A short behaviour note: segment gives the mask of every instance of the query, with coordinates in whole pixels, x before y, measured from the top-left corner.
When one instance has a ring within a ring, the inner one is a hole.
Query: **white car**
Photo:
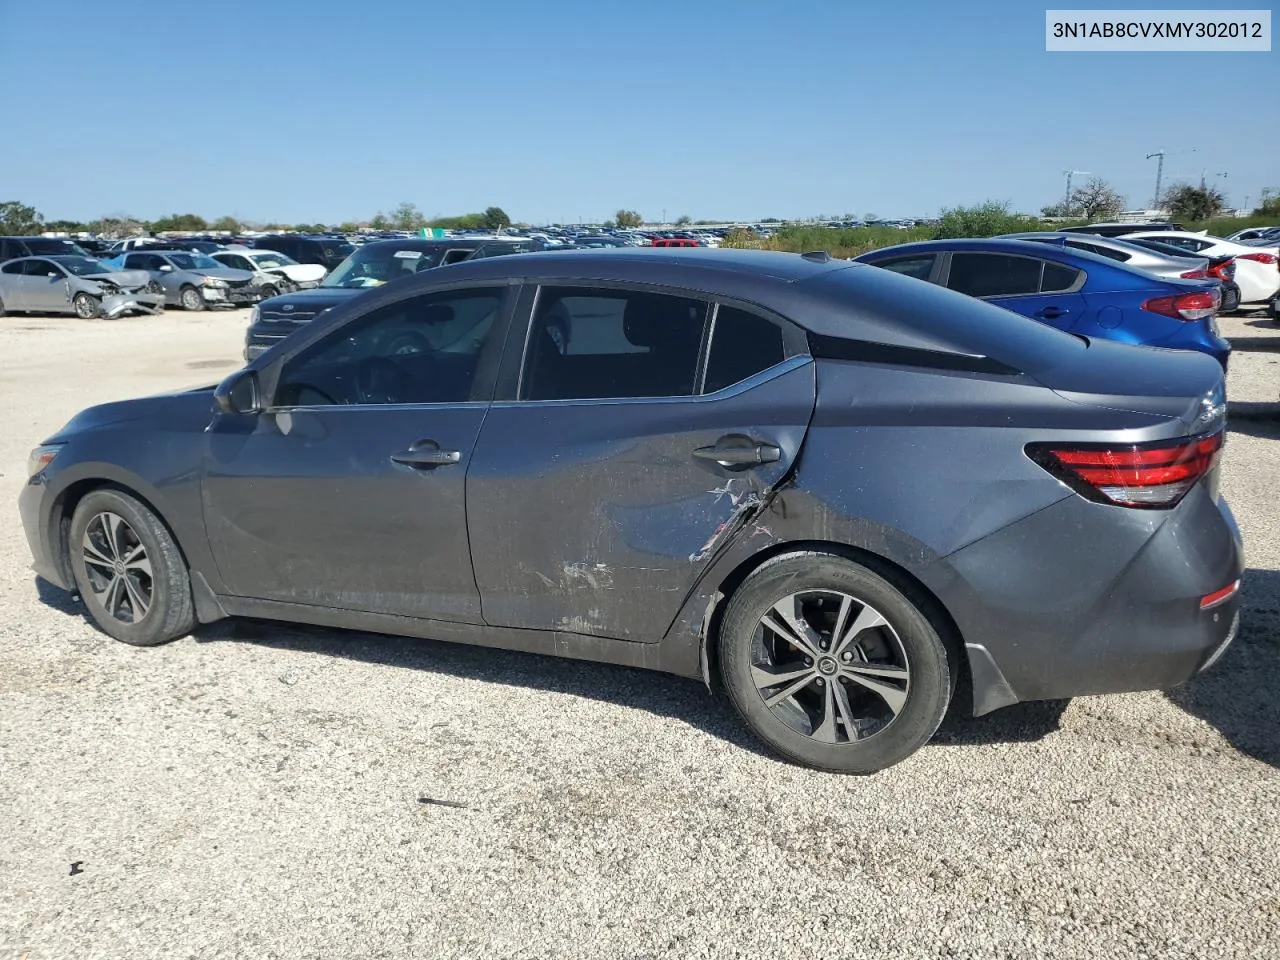
[[[216,252],[210,256],[226,266],[251,271],[259,276],[265,298],[279,294],[317,287],[327,272],[322,265],[299,263],[286,255],[275,251],[244,248],[232,248]]]
[[[1241,292],[1241,304],[1254,304],[1272,301],[1280,290],[1280,245],[1255,246],[1184,231],[1144,231],[1127,234],[1124,238],[1152,239],[1207,257],[1234,256],[1236,268],[1235,281]]]
[[[1272,226],[1273,227],[1258,227],[1243,229],[1224,239],[1234,242],[1241,242],[1261,240],[1280,234],[1280,228]]]

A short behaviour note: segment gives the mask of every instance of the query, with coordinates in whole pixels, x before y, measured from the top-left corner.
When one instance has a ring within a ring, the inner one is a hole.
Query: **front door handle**
[[[1048,306],[1035,313],[1036,317],[1044,319],[1057,319],[1069,313],[1071,311],[1055,306]]]
[[[394,462],[413,467],[431,467],[460,463],[461,451],[441,449],[435,441],[429,440],[419,440],[405,450],[391,454],[390,459]]]
[[[718,439],[714,445],[696,448],[692,452],[696,458],[713,461],[725,469],[743,469],[767,463],[775,462],[781,459],[781,449],[776,445],[757,441],[743,435],[728,435]]]

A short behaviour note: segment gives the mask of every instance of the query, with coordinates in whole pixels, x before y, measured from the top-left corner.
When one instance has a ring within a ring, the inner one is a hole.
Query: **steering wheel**
[[[389,356],[400,356],[417,354],[430,352],[431,347],[429,342],[422,334],[412,331],[406,331],[394,335],[386,346],[385,354]]]
[[[413,381],[396,363],[384,357],[375,356],[362,360],[355,369],[354,378],[355,392],[360,403],[368,404],[404,403],[412,389]]]

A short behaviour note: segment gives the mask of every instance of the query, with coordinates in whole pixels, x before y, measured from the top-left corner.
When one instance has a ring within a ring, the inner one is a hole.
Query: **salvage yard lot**
[[[109,640],[88,624],[65,595],[35,583],[15,506],[29,449],[85,405],[212,382],[238,366],[247,310],[102,322],[22,317],[0,319],[0,805],[0,957],[614,956],[1035,957],[1277,957],[1280,947],[1280,420],[1234,420],[1221,483],[1246,537],[1245,613],[1241,636],[1213,671],[1175,691],[1016,706],[977,720],[952,713],[931,745],[909,761],[871,778],[840,777],[790,766],[757,749],[724,701],[691,680],[494,650],[273,624],[222,622],[166,647],[138,650]],[[1225,318],[1221,327],[1243,349],[1232,358],[1229,397],[1256,416],[1280,390],[1280,330],[1262,318]]]

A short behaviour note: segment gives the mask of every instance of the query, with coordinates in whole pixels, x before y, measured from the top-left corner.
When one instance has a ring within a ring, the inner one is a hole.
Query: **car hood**
[[[78,434],[119,424],[145,421],[144,427],[185,430],[200,429],[211,420],[214,412],[213,386],[205,386],[180,392],[163,394],[108,403],[87,408],[76,415],[55,434],[47,439],[45,443],[61,443],[70,441]]]
[[[349,300],[365,291],[360,289],[319,287],[271,298],[263,301],[258,306],[260,319],[269,321],[302,323],[308,321],[325,310]]]
[[[289,279],[299,282],[317,281],[323,278],[327,272],[323,266],[318,264],[294,264],[280,267],[262,267],[265,270],[282,272]]]
[[[94,281],[101,280],[106,280],[119,286],[128,288],[142,286],[150,282],[151,277],[146,271],[136,270],[121,270],[87,275],[80,278]]]

